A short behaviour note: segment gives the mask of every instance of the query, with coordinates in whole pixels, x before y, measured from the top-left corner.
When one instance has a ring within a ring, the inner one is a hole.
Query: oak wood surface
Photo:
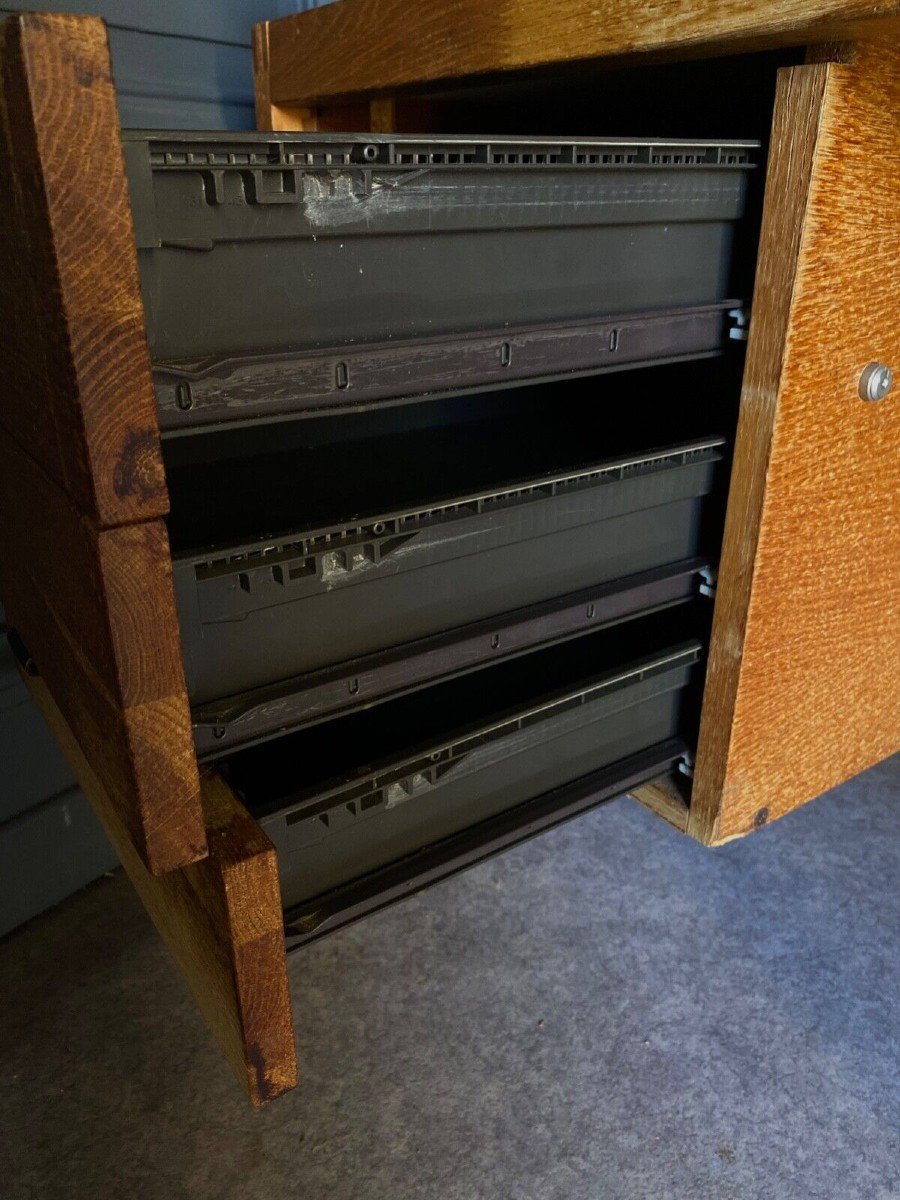
[[[171,562],[163,516],[168,506],[106,30],[98,18],[21,13],[0,23],[0,549],[0,590],[8,616],[34,656],[88,758],[111,796],[138,852],[152,872],[166,872],[203,856],[206,847],[171,578]]]
[[[295,131],[349,131],[398,132],[427,127],[425,103],[414,101],[402,102],[389,97],[323,106],[312,104],[285,105],[273,103],[269,89],[270,81],[269,22],[261,22],[253,27],[253,60],[256,126],[258,130]]]
[[[118,805],[85,757],[42,677],[24,679],[105,829],[141,899],[192,992],[202,1014],[252,1103],[259,1107],[297,1084],[297,1064],[286,968],[283,921],[274,847],[219,775],[205,772],[202,783],[203,809],[209,836],[209,855],[204,860],[161,877],[151,876],[133,849],[129,830],[122,823]]]
[[[105,27],[100,19],[52,14],[18,14],[0,22],[0,346],[0,422],[102,528],[159,516],[168,508],[144,326],[133,233]]]
[[[266,131],[309,131],[318,129],[315,109],[308,106],[285,108],[273,104],[269,90],[269,22],[254,24],[252,41],[256,129]]]
[[[144,861],[153,872],[166,872],[204,855],[206,843],[174,601],[171,560],[165,526],[158,520],[100,530],[0,427],[0,590],[9,623],[24,641]]]
[[[900,366],[900,197],[895,170],[900,144],[900,49],[859,45],[852,64],[817,64],[790,69],[779,78],[753,309],[688,830],[706,842],[728,840],[775,818],[895,751],[900,745],[900,406],[895,392],[879,403],[862,401],[857,391],[860,374],[870,360]]]
[[[630,794],[637,801],[682,833],[686,832],[688,822],[689,806],[687,801],[672,781],[668,779],[662,779],[632,790]]]
[[[568,0],[565,4],[540,0],[421,0],[412,7],[403,0],[342,0],[338,3],[268,23],[269,101],[277,105],[313,103],[357,93],[390,93],[393,89],[423,87],[443,81],[578,60],[695,56],[868,36],[896,37],[899,0],[659,0],[649,5],[645,0]]]

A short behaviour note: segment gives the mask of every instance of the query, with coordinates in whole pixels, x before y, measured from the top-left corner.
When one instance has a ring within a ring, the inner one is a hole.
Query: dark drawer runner
[[[195,745],[201,759],[212,759],[227,751],[348,711],[514,656],[540,646],[546,646],[692,597],[702,588],[709,567],[705,559],[693,558],[510,612],[442,634],[200,706],[193,711]]]
[[[551,791],[434,844],[410,856],[312,900],[293,907],[285,912],[286,948],[291,951],[481,861],[497,853],[668,773],[687,753],[686,744],[679,739],[671,739]]]
[[[607,316],[597,319],[338,347],[303,352],[210,359],[199,363],[154,362],[153,374],[161,428],[164,433],[190,433],[225,423],[268,417],[316,415],[324,411],[350,410],[472,391],[528,379],[548,380],[580,374],[591,374],[719,354],[728,343],[733,318],[742,312],[736,300],[715,305]]]

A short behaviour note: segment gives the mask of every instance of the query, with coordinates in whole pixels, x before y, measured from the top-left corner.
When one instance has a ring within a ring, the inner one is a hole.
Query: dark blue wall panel
[[[69,0],[27,2],[4,0],[0,12],[40,8],[51,11],[91,13],[102,16],[109,24],[111,49],[123,125],[134,127],[213,128],[253,128],[254,122],[251,54],[250,49],[252,23],[315,7],[317,0],[222,0],[198,3],[194,0],[162,0],[158,4],[141,0],[109,0],[86,3]]]

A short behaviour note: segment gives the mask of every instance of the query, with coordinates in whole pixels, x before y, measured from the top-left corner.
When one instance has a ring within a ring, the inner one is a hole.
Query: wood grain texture
[[[0,26],[0,312],[0,422],[101,528],[158,517],[167,511],[168,504],[153,397],[132,226],[105,27],[97,18],[25,14],[8,17]]]
[[[269,90],[269,22],[261,22],[253,26],[252,43],[256,128],[261,131],[314,131],[318,129],[316,108],[304,105],[288,107],[273,104]]]
[[[708,0],[606,0],[569,0],[558,5],[541,0],[422,0],[413,7],[401,0],[343,0],[339,3],[268,23],[269,99],[276,104],[319,103],[338,96],[420,87],[441,81],[564,62],[597,58],[616,60],[632,55],[681,58],[863,36],[896,36],[899,0]]]
[[[138,853],[151,871],[159,874],[193,861],[207,852],[175,608],[167,530],[160,520],[100,530],[7,434],[0,428],[0,590],[9,623],[22,638],[127,829]]]
[[[324,105],[300,103],[291,104],[273,103],[270,92],[270,28],[273,22],[260,22],[253,27],[253,58],[256,122],[257,129],[265,131],[382,132],[413,132],[428,129],[428,105],[423,101],[381,97],[362,101]]]
[[[686,832],[688,823],[689,807],[688,803],[673,781],[666,779],[661,779],[633,790],[629,795],[680,832]]]
[[[203,1016],[254,1106],[261,1106],[297,1084],[297,1065],[285,957],[284,931],[274,847],[220,777],[212,772],[203,775],[203,808],[209,836],[210,855],[202,861],[159,878],[150,874],[134,850],[129,831],[122,823],[119,806],[84,755],[42,677],[24,679],[106,831],[142,901],[193,994]]]
[[[810,65],[788,70],[779,78],[757,278],[688,831],[709,843],[736,837],[795,807],[895,751],[900,743],[900,453],[900,406],[895,392],[879,404],[861,401],[857,391],[860,374],[870,360],[900,365],[900,199],[895,170],[900,144],[900,50],[860,45],[852,65]]]

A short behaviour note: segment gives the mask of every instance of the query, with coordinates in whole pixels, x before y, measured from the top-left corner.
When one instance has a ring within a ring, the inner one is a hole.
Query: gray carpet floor
[[[290,969],[303,1075],[302,1088],[258,1113],[246,1107],[129,886],[119,874],[103,880],[0,943],[0,1193],[8,1200],[136,1197],[140,1200],[270,1200],[286,1196],[333,1200],[892,1200],[900,1197],[900,1092],[898,1088],[900,880],[900,759],[894,759],[742,842],[708,852],[625,798],[292,956]]]

